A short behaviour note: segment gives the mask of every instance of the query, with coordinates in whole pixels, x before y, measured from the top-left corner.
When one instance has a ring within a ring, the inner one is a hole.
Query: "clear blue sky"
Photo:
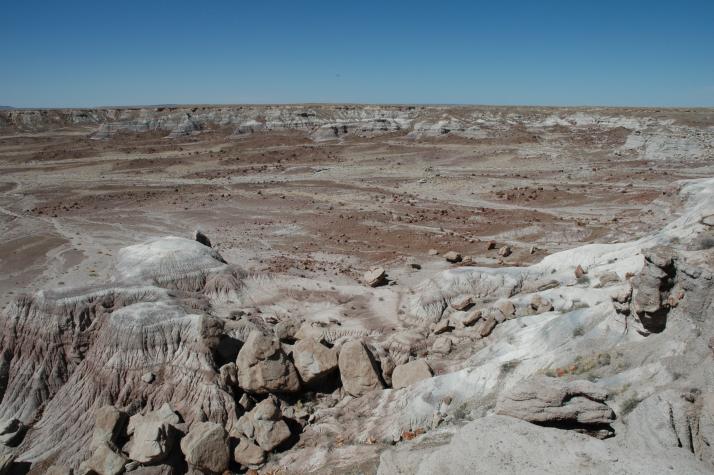
[[[525,104],[570,105],[714,106],[714,0],[642,1],[579,0],[559,1],[389,1],[300,1],[181,1],[71,1],[0,0],[0,105],[40,107],[158,104],[163,103],[264,103],[321,102]]]

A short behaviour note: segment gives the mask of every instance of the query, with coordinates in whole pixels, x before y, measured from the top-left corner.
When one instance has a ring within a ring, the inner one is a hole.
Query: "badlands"
[[[0,110],[0,474],[171,474],[194,473],[328,474],[713,473],[714,463],[714,110],[431,106],[288,105],[161,107],[108,109]]]

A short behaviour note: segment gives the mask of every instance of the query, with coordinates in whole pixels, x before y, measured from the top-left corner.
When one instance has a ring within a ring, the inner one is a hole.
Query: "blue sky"
[[[368,1],[164,1],[0,1],[0,104],[21,107],[48,107],[188,103],[284,103],[307,102],[432,103],[568,105],[714,106],[714,0],[686,1],[584,1]]]

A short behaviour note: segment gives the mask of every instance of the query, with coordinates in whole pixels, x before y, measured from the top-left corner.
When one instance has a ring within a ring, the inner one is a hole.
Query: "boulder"
[[[474,303],[472,296],[463,296],[453,300],[450,305],[454,309],[458,311],[466,310],[471,307]]]
[[[553,306],[551,302],[545,298],[540,295],[536,294],[531,299],[530,303],[530,307],[535,314],[539,314],[553,310]]]
[[[289,318],[279,321],[273,328],[274,333],[279,340],[290,343],[297,339],[297,334],[301,326],[301,322]]]
[[[392,373],[392,387],[396,389],[409,386],[419,381],[432,377],[432,371],[427,362],[423,359],[418,359],[402,365],[397,366]]]
[[[291,432],[285,421],[281,420],[274,421],[272,420],[256,420],[254,424],[255,430],[255,440],[260,447],[261,448],[266,451],[271,451],[286,441],[291,437]]]
[[[362,342],[358,340],[352,340],[343,345],[338,358],[338,365],[343,386],[346,392],[353,396],[358,397],[371,391],[384,388],[383,384],[376,369],[372,356]]]
[[[228,443],[228,436],[225,430],[221,425],[211,422],[200,422],[192,425],[187,435],[182,439],[180,444],[181,450],[185,457],[187,463],[194,468],[204,471],[216,473],[221,473],[228,469],[230,455]]]
[[[450,331],[454,328],[452,327],[448,319],[443,319],[436,323],[433,327],[433,333],[438,335],[439,334],[445,333]]]
[[[479,329],[479,332],[482,337],[487,337],[493,330],[498,323],[495,317],[490,316],[485,320],[484,320]]]
[[[450,353],[452,349],[453,344],[451,339],[447,336],[439,336],[434,342],[431,349],[431,353],[442,355],[446,355]]]
[[[265,461],[265,452],[256,444],[244,437],[240,437],[237,445],[234,451],[234,460],[241,465],[246,466],[254,466],[263,464]]]
[[[161,414],[151,413],[150,415],[144,416],[139,416],[136,421],[134,415],[131,419],[132,431],[133,435],[131,441],[128,455],[130,459],[142,463],[157,463],[165,460],[168,456],[175,443],[178,432],[173,425],[162,418]]]
[[[271,395],[256,405],[250,412],[243,415],[238,421],[236,428],[239,438],[244,436],[249,439],[254,439],[258,446],[265,451],[270,451],[277,447],[290,438],[292,434],[288,426],[282,418],[282,414],[277,400]]]
[[[301,388],[297,372],[293,364],[286,356],[277,338],[264,335],[258,331],[253,331],[249,335],[239,353],[236,362],[239,386],[247,392],[258,394],[266,394],[272,392],[279,392],[289,393],[296,392]]]
[[[512,252],[511,247],[506,245],[506,246],[501,247],[498,252],[498,255],[502,257],[508,257]]]
[[[473,326],[481,317],[483,313],[479,310],[472,310],[465,315],[461,320],[461,323],[466,327]]]
[[[148,373],[144,373],[141,378],[144,383],[151,384],[155,379],[155,374],[151,372],[146,372]]]
[[[370,270],[365,273],[363,277],[364,282],[371,287],[375,287],[384,284],[386,281],[386,271],[382,267],[378,267]]]
[[[301,378],[304,383],[309,385],[320,381],[332,374],[336,372],[338,365],[337,351],[311,339],[305,339],[297,342],[293,347],[292,355],[295,367]]]
[[[507,319],[512,318],[515,314],[516,308],[510,300],[500,300],[495,304],[495,308]]]
[[[455,251],[450,251],[444,254],[444,256],[445,260],[452,263],[456,263],[461,262],[462,258],[461,254]]]
[[[652,333],[659,333],[666,327],[667,317],[670,307],[669,291],[674,287],[676,270],[670,248],[653,248],[644,253],[645,258],[643,267],[638,274],[632,278],[632,309],[636,315],[642,327],[638,331],[646,335]]]
[[[118,475],[125,472],[125,465],[129,460],[123,455],[114,451],[107,442],[98,445],[95,449],[90,458],[81,464],[78,471],[79,475],[92,474],[96,473],[103,475]]]
[[[608,395],[607,391],[595,384],[585,380],[579,380],[567,382],[557,378],[538,376],[522,382],[512,389],[501,394],[496,405],[495,413],[525,420],[537,424],[587,430],[599,435],[602,428],[614,420],[615,415],[611,408],[604,402]]]
[[[103,406],[95,411],[95,423],[89,448],[94,449],[108,443],[112,445],[117,445],[119,440],[123,438],[127,427],[128,415],[122,411],[113,406]]]

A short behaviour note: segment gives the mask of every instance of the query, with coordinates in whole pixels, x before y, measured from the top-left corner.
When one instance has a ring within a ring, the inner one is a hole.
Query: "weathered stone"
[[[103,475],[118,475],[124,472],[126,463],[129,462],[127,458],[121,454],[116,452],[105,442],[98,445],[95,449],[90,458],[81,464],[79,470],[80,475],[95,473]]]
[[[456,310],[459,311],[465,310],[471,307],[474,303],[472,296],[463,296],[456,299],[451,302],[451,307]]]
[[[495,308],[507,319],[512,318],[515,314],[516,308],[510,300],[501,300],[495,303]]]
[[[183,453],[188,464],[197,469],[217,473],[221,473],[228,469],[230,455],[227,437],[227,433],[221,425],[210,422],[200,422],[193,425],[186,436],[181,441],[180,446]]]
[[[453,344],[451,338],[445,336],[441,336],[435,339],[433,346],[432,344],[431,352],[442,355],[446,355],[450,353],[452,349]]]
[[[246,340],[238,355],[236,363],[238,374],[238,383],[243,390],[257,394],[265,394],[271,392],[297,392],[300,388],[299,378],[293,364],[284,353],[277,338],[266,336],[257,331],[253,331]]]
[[[52,465],[45,471],[45,475],[72,475],[72,470],[70,467],[63,465]],[[0,475],[2,472],[0,469]]]
[[[502,257],[508,257],[512,252],[510,246],[506,246],[508,245],[501,247],[498,252],[498,255]]]
[[[580,279],[584,277],[587,273],[587,272],[581,265],[577,265],[577,266],[574,272],[576,279]]]
[[[257,445],[244,437],[240,437],[237,445],[234,451],[234,460],[238,463],[244,466],[254,466],[263,464],[265,461],[265,452]]]
[[[396,366],[392,374],[392,387],[396,389],[406,387],[422,380],[430,378],[433,374],[431,369],[427,362],[423,359],[418,359],[405,364]]]
[[[143,417],[135,426],[129,452],[129,458],[138,462],[145,463],[157,463],[165,460],[173,447],[176,439],[177,433],[173,426],[164,421],[151,417]]]
[[[382,382],[376,369],[371,355],[362,342],[358,340],[352,340],[344,344],[341,349],[338,359],[338,365],[343,386],[346,392],[356,397],[358,397],[368,392],[383,388]]]
[[[447,332],[451,331],[453,328],[450,323],[447,319],[443,319],[436,323],[433,327],[433,333],[438,335]]]
[[[294,364],[302,380],[306,384],[310,384],[318,382],[336,372],[338,365],[337,351],[311,339],[305,339],[297,342],[293,348],[293,358]]]
[[[93,449],[101,446],[106,443],[113,445],[117,444],[119,439],[121,439],[126,430],[128,419],[127,414],[112,406],[103,406],[95,411],[95,423],[90,446]]]
[[[236,364],[233,361],[224,365],[219,368],[219,379],[223,387],[231,387],[238,386],[238,373]]]
[[[530,306],[536,314],[538,314],[553,310],[553,306],[551,302],[547,299],[541,296],[536,294],[531,298]]]
[[[281,341],[287,342],[291,342],[297,339],[296,336],[300,328],[301,322],[297,321],[293,319],[284,319],[279,322],[274,326],[273,330],[277,338]]]
[[[482,337],[488,336],[493,330],[497,324],[496,320],[492,315],[482,322],[479,332]]]
[[[482,316],[481,310],[472,310],[465,315],[461,322],[465,327],[469,327],[474,325]]]
[[[291,437],[291,432],[287,424],[282,420],[272,421],[274,420],[260,420],[256,419],[254,422],[255,432],[255,440],[260,447],[266,451],[271,451],[286,441]]]
[[[444,254],[444,256],[445,260],[452,263],[456,263],[461,262],[462,258],[461,254],[455,251],[450,251]]]
[[[603,402],[607,397],[607,391],[595,384],[584,380],[566,382],[560,379],[541,376],[522,382],[510,391],[501,394],[496,404],[496,413],[513,417],[540,424],[558,424],[566,426],[570,424],[578,424],[591,427],[596,430],[600,429],[599,425],[608,424],[615,418],[614,411]]]
[[[433,256],[435,256],[439,254],[438,250],[434,249],[429,249],[428,254],[428,255]]]
[[[370,270],[365,273],[363,277],[364,282],[371,287],[375,287],[384,284],[386,281],[386,271],[382,267],[378,267]]]

